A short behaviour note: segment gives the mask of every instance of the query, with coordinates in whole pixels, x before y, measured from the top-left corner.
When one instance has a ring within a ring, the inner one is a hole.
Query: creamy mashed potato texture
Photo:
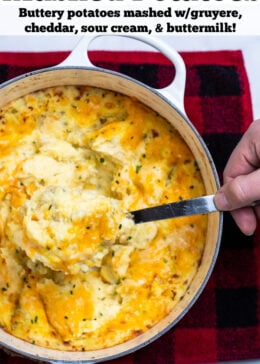
[[[132,98],[111,91],[90,87],[65,86],[46,89],[32,93],[11,102],[0,110],[0,323],[1,328],[13,335],[40,346],[62,350],[91,350],[109,347],[129,340],[149,329],[169,313],[186,292],[196,272],[204,249],[207,220],[207,216],[195,216],[135,225],[127,211],[203,195],[205,191],[198,166],[190,150],[177,132],[168,122],[153,111]]]

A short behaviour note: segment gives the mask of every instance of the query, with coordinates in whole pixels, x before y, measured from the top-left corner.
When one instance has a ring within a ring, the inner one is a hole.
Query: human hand
[[[253,206],[256,201],[260,200],[260,119],[252,123],[232,153],[224,170],[223,177],[223,185],[217,193],[215,197],[215,204],[218,209],[224,211],[230,211],[236,223],[242,232],[247,235],[252,235],[256,229],[257,221],[260,217],[260,206]]]

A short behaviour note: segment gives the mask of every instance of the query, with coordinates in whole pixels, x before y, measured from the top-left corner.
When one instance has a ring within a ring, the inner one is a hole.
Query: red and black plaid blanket
[[[185,317],[173,328],[156,341],[142,349],[125,357],[110,361],[109,364],[197,364],[260,358],[260,228],[253,237],[246,237],[240,232],[227,212],[224,216],[224,229],[220,253],[213,274],[201,296]],[[249,125],[252,121],[252,112],[249,86],[241,51],[215,51],[213,52],[202,52],[182,53],[187,69],[187,83],[185,95],[185,106],[188,115],[204,139],[212,155],[221,179],[223,169],[231,152]],[[174,74],[174,69],[167,59],[158,53],[146,52],[115,52],[95,51],[89,55],[95,64],[127,74],[152,86],[160,88],[169,83]],[[57,64],[67,56],[67,52],[53,53],[0,53],[0,82],[32,70]],[[31,364],[30,360],[11,356],[0,350],[0,364]]]

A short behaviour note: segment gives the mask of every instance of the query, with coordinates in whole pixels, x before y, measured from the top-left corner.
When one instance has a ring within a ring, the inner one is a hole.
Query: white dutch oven
[[[186,115],[184,108],[184,94],[186,78],[185,66],[181,56],[159,39],[137,36],[132,37],[152,46],[164,54],[174,65],[176,73],[173,82],[164,89],[156,90],[122,74],[95,67],[88,58],[87,53],[90,43],[93,39],[83,38],[65,61],[54,67],[38,70],[15,78],[0,85],[0,108],[8,102],[31,92],[48,87],[67,85],[86,85],[99,87],[116,91],[135,98],[148,106],[165,118],[177,129],[192,151],[197,161],[201,171],[207,194],[214,194],[219,186],[218,176],[212,159],[203,141]],[[152,342],[174,326],[187,312],[197,299],[205,286],[212,272],[218,253],[222,230],[222,213],[214,213],[209,215],[205,250],[197,273],[185,296],[177,305],[171,313],[149,330],[135,338],[122,344],[109,348],[85,352],[69,352],[47,349],[31,344],[12,336],[0,329],[0,345],[4,348],[22,356],[55,364],[70,364],[75,363],[88,364],[106,361],[128,354]]]

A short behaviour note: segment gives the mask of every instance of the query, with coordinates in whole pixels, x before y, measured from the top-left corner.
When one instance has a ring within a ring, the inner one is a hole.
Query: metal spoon
[[[166,219],[171,218],[186,216],[201,214],[209,213],[218,211],[215,205],[214,200],[214,195],[208,195],[200,197],[186,200],[182,200],[177,202],[165,204],[134,211],[131,212],[131,215],[136,224],[141,223]]]

